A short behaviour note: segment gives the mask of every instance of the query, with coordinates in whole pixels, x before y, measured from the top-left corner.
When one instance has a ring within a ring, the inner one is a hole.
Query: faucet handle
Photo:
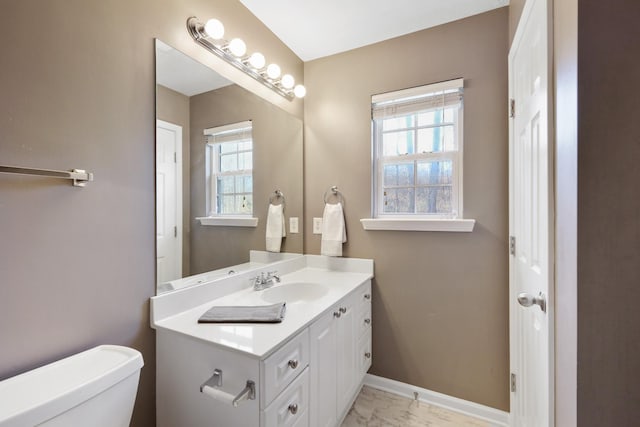
[[[267,280],[274,279],[275,279],[276,282],[280,282],[280,277],[276,274],[279,272],[275,271],[271,271],[267,273]]]

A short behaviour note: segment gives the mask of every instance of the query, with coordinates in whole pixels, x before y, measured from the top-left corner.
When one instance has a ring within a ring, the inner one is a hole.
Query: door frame
[[[509,114],[511,114],[511,100],[514,95],[512,63],[515,49],[521,42],[524,30],[524,25],[530,17],[535,2],[542,1],[546,3],[547,69],[547,116],[548,172],[548,256],[549,270],[548,275],[549,281],[546,299],[546,307],[548,319],[548,343],[549,391],[548,399],[549,409],[549,427],[553,427],[555,423],[555,329],[556,255],[555,251],[556,239],[555,190],[556,186],[555,171],[555,108],[554,49],[553,18],[554,0],[526,0],[508,55],[508,72]],[[509,254],[509,319],[510,373],[514,372],[514,364],[518,357],[518,340],[514,338],[513,325],[515,321],[513,308],[517,306],[517,296],[518,290],[514,288],[513,255]],[[512,205],[513,201],[513,151],[512,147],[516,139],[514,134],[513,117],[508,120],[509,152],[509,236],[513,235]],[[510,409],[509,424],[514,426],[513,411],[515,404],[515,394],[510,390]]]
[[[182,163],[183,157],[183,137],[182,126],[162,120],[156,118],[156,153],[157,151],[157,128],[160,127],[173,131],[178,135],[177,142],[175,149],[176,175],[175,179],[176,185],[176,235],[177,255],[176,266],[181,278],[183,273],[183,255],[184,251],[183,244],[183,171]],[[156,260],[157,258],[157,243],[156,245]],[[156,276],[156,286],[159,279]],[[157,197],[157,184],[156,186],[156,199]],[[157,234],[157,221],[156,223],[156,236]],[[156,207],[157,210],[157,202]]]

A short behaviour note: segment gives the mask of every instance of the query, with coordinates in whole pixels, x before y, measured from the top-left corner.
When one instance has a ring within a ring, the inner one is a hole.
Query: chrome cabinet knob
[[[347,308],[345,307],[340,307],[339,309],[340,313],[344,314],[345,313],[347,312]]]
[[[296,404],[290,404],[288,407],[288,411],[292,414],[294,415],[297,414],[298,410],[298,405]]]
[[[371,324],[371,319],[369,318],[365,318],[364,321],[364,323],[368,325]]]
[[[364,354],[365,358],[370,359],[371,357],[371,353],[369,352],[367,352]]]
[[[293,359],[288,361],[288,366],[293,369],[295,369],[297,368],[299,364],[298,360]]]
[[[341,313],[339,312],[334,312],[333,315],[335,318],[339,318],[341,317]]]
[[[544,294],[541,291],[538,296],[534,296],[525,292],[518,294],[517,299],[519,304],[525,307],[529,307],[533,305],[538,305],[543,312],[546,312],[546,299]]]

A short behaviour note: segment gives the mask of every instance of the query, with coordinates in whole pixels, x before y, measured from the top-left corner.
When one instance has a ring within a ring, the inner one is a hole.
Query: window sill
[[[217,217],[200,217],[194,218],[199,221],[201,225],[210,226],[221,226],[244,227],[256,227],[258,223],[258,218],[248,217],[242,217],[221,216]]]
[[[475,219],[415,219],[395,218],[391,219],[369,218],[359,220],[365,230],[373,231],[378,230],[405,231],[429,231],[452,232],[472,232],[475,224]]]

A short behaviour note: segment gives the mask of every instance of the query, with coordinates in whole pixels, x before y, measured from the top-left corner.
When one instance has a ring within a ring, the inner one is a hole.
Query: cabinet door
[[[337,361],[336,354],[336,327],[339,319],[334,317],[334,312],[330,311],[315,322],[310,328],[310,389],[311,401],[309,418],[311,427],[332,427],[337,424],[336,397]]]
[[[337,403],[338,414],[343,414],[352,399],[354,393],[358,384],[356,379],[359,377],[356,367],[357,339],[356,332],[357,328],[356,321],[358,314],[354,307],[354,296],[350,296],[340,302],[338,309],[341,315],[336,322],[337,326],[336,330],[337,336]]]

